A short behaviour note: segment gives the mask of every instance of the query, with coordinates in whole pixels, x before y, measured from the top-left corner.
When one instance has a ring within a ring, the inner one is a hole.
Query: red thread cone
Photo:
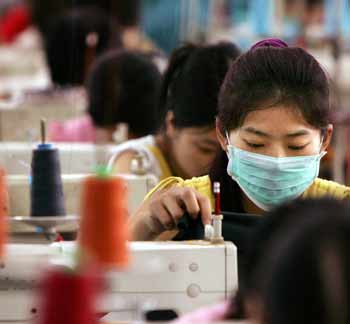
[[[108,267],[115,267],[122,268],[126,266],[129,258],[127,246],[128,233],[127,232],[127,195],[126,184],[121,178],[113,177],[100,177],[90,177],[85,181],[83,190],[81,212],[81,225],[78,239],[83,253],[98,263]]]

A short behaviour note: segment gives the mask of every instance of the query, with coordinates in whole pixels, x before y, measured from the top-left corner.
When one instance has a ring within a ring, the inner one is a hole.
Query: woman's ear
[[[227,149],[228,142],[226,136],[223,134],[222,133],[220,122],[217,117],[216,119],[216,134],[219,142],[222,149],[222,150],[226,151]]]
[[[333,125],[331,124],[329,124],[326,129],[324,133],[323,138],[322,144],[321,151],[326,151],[326,150],[330,144],[332,138],[333,130]]]
[[[175,135],[175,117],[173,111],[169,110],[166,115],[165,120],[165,131],[166,135],[170,138],[173,138]]]

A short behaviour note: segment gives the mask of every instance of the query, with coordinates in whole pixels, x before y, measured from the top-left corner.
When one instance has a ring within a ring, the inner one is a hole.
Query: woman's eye
[[[301,146],[288,146],[289,149],[297,151],[300,150],[304,149],[307,145],[308,144]]]
[[[246,142],[247,145],[253,148],[259,148],[264,147],[264,144],[260,144],[254,143]]]
[[[203,148],[199,147],[199,150],[204,154],[212,154],[216,153],[216,150],[209,148]]]

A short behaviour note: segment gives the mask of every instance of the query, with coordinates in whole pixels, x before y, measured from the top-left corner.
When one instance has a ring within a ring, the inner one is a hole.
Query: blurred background
[[[319,60],[332,80],[332,103],[334,111],[333,121],[336,129],[333,144],[322,166],[322,176],[350,185],[350,15],[349,0],[49,0],[0,0],[0,140],[37,141],[37,133],[29,128],[21,135],[13,135],[16,131],[12,124],[3,125],[1,109],[13,109],[21,106],[32,107],[49,105],[55,108],[55,118],[62,119],[78,115],[86,106],[84,87],[90,66],[96,57],[107,48],[123,48],[141,51],[150,56],[161,72],[166,68],[169,55],[173,49],[184,42],[211,43],[223,40],[233,41],[244,50],[257,40],[268,37],[280,37],[290,44],[306,48]],[[73,106],[69,115],[63,112],[61,106],[67,106],[67,102]],[[24,125],[29,115],[22,114]],[[92,24],[97,32],[89,32]],[[81,35],[89,36],[81,41]]]

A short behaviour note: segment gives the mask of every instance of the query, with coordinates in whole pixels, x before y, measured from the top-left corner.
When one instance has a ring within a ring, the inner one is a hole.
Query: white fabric
[[[111,169],[118,158],[123,152],[130,151],[134,151],[144,155],[146,159],[147,163],[147,172],[156,176],[159,180],[162,176],[162,171],[159,162],[157,158],[149,148],[149,147],[157,145],[155,143],[155,139],[153,135],[149,135],[144,137],[133,140],[130,140],[118,145],[112,150],[112,154],[113,154],[108,163],[108,168]]]

